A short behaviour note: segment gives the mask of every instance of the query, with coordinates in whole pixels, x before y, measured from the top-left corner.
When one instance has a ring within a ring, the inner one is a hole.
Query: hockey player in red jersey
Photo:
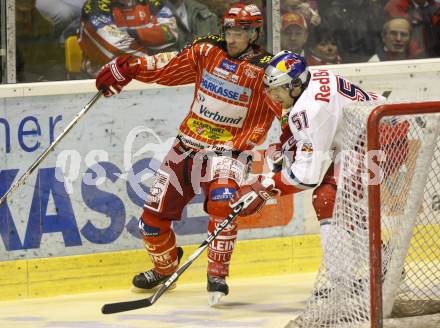
[[[137,288],[150,289],[165,281],[177,269],[182,250],[176,247],[175,235],[171,227],[172,220],[178,220],[186,204],[202,189],[206,197],[204,207],[210,217],[207,232],[212,232],[216,227],[231,211],[228,204],[231,196],[243,182],[246,177],[251,159],[251,151],[255,145],[262,142],[275,117],[281,115],[281,109],[266,96],[263,83],[264,67],[272,56],[255,44],[263,24],[263,16],[256,5],[237,4],[232,6],[224,16],[222,21],[224,36],[211,35],[197,39],[177,54],[166,53],[147,57],[120,56],[102,68],[96,79],[96,88],[105,90],[104,95],[109,96],[118,92],[134,78],[144,82],[173,86],[195,82],[195,92],[190,111],[181,124],[175,144],[162,163],[145,204],[140,224],[144,237],[146,248],[155,267],[134,277],[133,283]],[[229,264],[237,236],[237,223],[233,222],[208,246],[208,284],[209,304],[216,305],[229,290],[225,278],[229,272]]]
[[[177,22],[170,9],[159,0],[87,0],[84,4],[82,11],[78,42],[83,52],[82,70],[94,75],[100,67],[115,57],[124,54],[131,54],[139,56],[158,53],[167,49],[175,44],[177,40]]]

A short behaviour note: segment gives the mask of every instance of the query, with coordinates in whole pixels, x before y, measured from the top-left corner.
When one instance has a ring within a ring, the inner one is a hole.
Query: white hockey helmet
[[[270,61],[265,69],[264,80],[265,85],[270,88],[275,88],[281,86],[288,85],[292,88],[292,83],[298,79],[304,84],[307,80],[309,71],[307,64],[304,58],[298,54],[285,50],[283,50],[275,55]]]

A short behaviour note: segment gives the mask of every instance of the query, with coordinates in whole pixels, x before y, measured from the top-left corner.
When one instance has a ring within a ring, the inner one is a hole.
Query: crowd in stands
[[[82,53],[81,73],[75,78],[93,78],[98,68],[116,56],[127,52],[141,55],[181,49],[195,38],[203,35],[221,33],[220,22],[222,16],[231,3],[241,2],[256,4],[266,13],[266,0],[249,1],[231,0],[19,0],[16,4],[17,82],[66,80],[66,73],[64,53],[66,39],[70,36],[77,36]],[[310,65],[317,65],[440,57],[440,0],[281,0],[281,48],[297,52],[304,56]],[[267,31],[263,30],[259,43],[265,47]]]

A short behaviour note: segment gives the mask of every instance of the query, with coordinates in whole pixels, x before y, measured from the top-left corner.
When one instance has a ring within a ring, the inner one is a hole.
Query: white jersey
[[[349,102],[379,100],[385,99],[375,94],[366,92],[345,79],[326,70],[310,69],[311,77],[307,87],[289,111],[288,122],[291,136],[283,145],[283,150],[285,155],[290,151],[294,151],[294,156],[284,156],[287,161],[287,169],[282,171],[284,176],[293,186],[302,189],[314,188],[328,168],[329,160],[333,161],[341,149],[342,135],[341,137],[342,110]]]

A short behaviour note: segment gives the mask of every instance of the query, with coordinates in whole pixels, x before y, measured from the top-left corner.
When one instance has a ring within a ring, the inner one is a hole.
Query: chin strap
[[[293,93],[293,89],[290,89],[289,95],[294,101],[295,103],[296,101],[299,97],[300,96],[296,97],[294,96]]]
[[[305,82],[306,83],[302,83],[300,89],[301,87],[301,92],[299,96],[295,97],[292,93],[293,92],[293,88],[291,88],[289,94],[292,99],[296,102],[297,100],[301,95],[307,87],[310,81],[311,77],[311,73],[309,71],[308,73],[307,78]]]

